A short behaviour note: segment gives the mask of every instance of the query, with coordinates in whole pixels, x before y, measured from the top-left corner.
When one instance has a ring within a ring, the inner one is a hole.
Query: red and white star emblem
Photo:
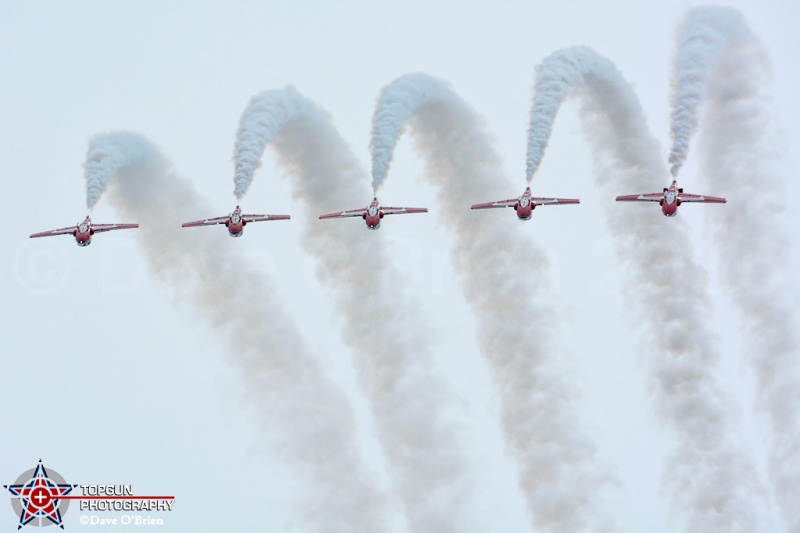
[[[73,489],[75,485],[56,483],[48,477],[47,472],[40,460],[33,474],[32,478],[25,483],[5,486],[12,494],[19,498],[22,507],[18,529],[39,517],[39,525],[42,525],[42,520],[46,518],[63,529],[62,517],[59,508],[59,498],[67,494]]]

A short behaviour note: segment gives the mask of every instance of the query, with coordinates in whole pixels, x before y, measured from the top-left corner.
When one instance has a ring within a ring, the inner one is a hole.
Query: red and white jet
[[[510,207],[515,209],[519,219],[525,221],[531,218],[533,209],[537,206],[548,205],[554,205],[577,204],[581,202],[577,199],[551,198],[542,198],[532,197],[530,187],[527,187],[523,194],[517,198],[500,201],[471,205],[471,209],[478,209],[501,208]]]
[[[69,234],[74,236],[76,241],[79,246],[88,246],[91,242],[92,236],[96,233],[104,232],[113,230],[138,228],[139,224],[93,224],[88,214],[85,219],[75,226],[37,233],[30,235],[30,238],[34,238]]]
[[[226,216],[184,223],[181,227],[190,227],[223,224],[227,226],[229,233],[231,237],[240,237],[243,233],[243,229],[245,225],[252,222],[280,220],[286,220],[290,219],[290,215],[242,214],[239,206],[237,205],[233,212]]]
[[[368,228],[374,230],[379,229],[381,220],[385,215],[423,213],[428,212],[427,208],[386,207],[381,207],[376,196],[369,206],[365,208],[320,215],[319,219],[338,218],[360,217],[364,219]]]
[[[684,193],[682,188],[677,188],[677,181],[674,179],[669,188],[663,188],[663,193],[655,193],[632,195],[617,196],[616,201],[646,201],[657,202],[661,205],[662,213],[668,217],[676,216],[678,206],[685,202],[714,203],[726,203],[726,199],[724,198]]]

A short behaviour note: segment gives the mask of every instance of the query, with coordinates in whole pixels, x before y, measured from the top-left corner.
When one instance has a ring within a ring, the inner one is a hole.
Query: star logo
[[[51,470],[50,476],[40,460],[35,469],[27,471],[20,476],[14,485],[4,485],[15,497],[12,502],[15,512],[19,513],[20,518],[18,530],[38,518],[36,522],[31,525],[40,527],[53,524],[58,525],[63,529],[61,506],[60,498],[70,492],[76,485],[66,484],[63,478],[56,472]],[[66,511],[67,502],[62,508]],[[45,518],[50,522],[44,522]]]

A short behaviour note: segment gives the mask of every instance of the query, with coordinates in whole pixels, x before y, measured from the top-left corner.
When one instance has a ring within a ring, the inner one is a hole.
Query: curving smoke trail
[[[704,174],[708,178],[710,187],[727,196],[731,207],[711,217],[716,228],[715,244],[719,249],[723,281],[741,314],[748,343],[748,359],[754,367],[757,381],[759,405],[768,415],[772,441],[768,469],[771,482],[789,532],[800,532],[800,361],[798,357],[797,289],[788,257],[791,231],[786,220],[787,155],[772,106],[770,62],[759,41],[750,31],[737,12],[726,8],[708,8],[690,12],[684,25],[680,43],[696,41],[706,34],[724,34],[727,42],[736,44],[723,51],[702,78],[708,83],[700,143]],[[680,63],[685,51],[679,47],[678,58]]]
[[[399,83],[394,89],[396,96],[392,101],[381,102],[376,108],[373,115],[370,146],[370,150],[372,157],[372,166],[373,190],[376,194],[383,183],[390,166],[397,141],[404,129],[407,122],[417,110],[415,104],[420,101],[425,100],[433,101],[442,99],[447,97],[448,89],[435,84],[415,83]]]
[[[183,233],[179,224],[206,210],[189,183],[177,177],[166,159],[155,146],[137,134],[122,132],[100,135],[91,141],[85,166],[88,200],[92,206],[108,186],[111,201],[121,213],[142,223],[136,234],[152,272],[182,300],[191,302],[204,318],[229,336],[231,361],[242,369],[247,391],[259,420],[283,454],[294,461],[298,472],[312,486],[301,510],[303,528],[324,532],[383,531],[388,530],[385,498],[359,459],[354,441],[354,417],[346,399],[322,374],[317,362],[309,353],[297,329],[276,300],[276,287],[250,266],[227,243],[222,244],[208,232]],[[250,487],[250,497],[259,498]]]
[[[762,511],[765,505],[764,496],[752,459],[738,443],[735,428],[737,419],[735,403],[719,388],[714,377],[720,355],[708,321],[712,307],[706,284],[707,273],[693,259],[685,225],[680,219],[668,219],[648,210],[627,209],[610,203],[607,208],[608,223],[617,243],[617,253],[633,277],[626,298],[638,316],[644,317],[649,328],[647,347],[655,410],[678,438],[665,481],[671,490],[674,513],[683,516],[687,531],[757,531],[765,526]],[[583,117],[587,138],[592,143],[599,185],[609,197],[620,191],[641,192],[657,189],[666,170],[661,161],[659,146],[650,133],[638,100],[623,76],[609,60],[587,48],[572,48],[553,53],[545,63],[552,66],[562,62],[561,69],[582,68],[580,75],[573,74],[570,79],[581,79],[585,85],[577,92],[583,99]],[[580,62],[574,57],[577,50]]]
[[[671,164],[671,175],[676,177],[685,160],[688,152],[691,136],[697,126],[697,114],[699,106],[707,97],[709,77],[720,56],[747,30],[742,20],[733,9],[701,8],[693,11],[691,15],[686,17],[678,30],[678,53],[674,62],[671,125],[672,148],[668,159]]]
[[[624,209],[610,203],[607,213],[611,231],[617,242],[618,255],[635,278],[630,285],[636,289],[625,296],[647,321],[650,331],[648,346],[656,411],[676,434],[679,443],[670,460],[669,477],[665,480],[672,490],[674,511],[684,514],[690,531],[754,531],[759,525],[763,498],[753,462],[736,442],[734,431],[736,406],[717,386],[713,375],[720,356],[706,317],[712,312],[706,284],[706,272],[693,261],[686,225],[678,220],[655,216],[648,210]],[[574,47],[552,53],[537,70],[536,87],[558,88],[559,104],[569,94],[579,94],[583,100],[583,116],[588,138],[593,145],[599,185],[611,196],[621,191],[640,192],[657,189],[666,170],[660,161],[659,148],[649,131],[637,98],[615,66],[608,60],[586,47]],[[550,132],[557,110],[549,106],[537,106],[544,111],[542,117],[534,117],[538,102],[551,101],[552,97],[541,98],[536,94],[531,124],[537,124],[536,132]],[[531,139],[530,146],[546,146],[547,137]]]
[[[86,202],[89,209],[94,207],[119,169],[135,166],[147,161],[157,158],[155,148],[145,140],[134,134],[119,133],[109,137],[103,142],[98,142],[103,137],[97,137],[97,142],[93,142],[90,151],[91,158],[87,158],[85,165],[85,175],[87,195]],[[114,141],[119,138],[119,142]]]
[[[234,178],[234,195],[240,199],[244,196],[253,180],[254,172],[261,166],[261,157],[264,151],[265,144],[278,135],[285,125],[307,114],[312,106],[306,99],[297,97],[297,93],[290,90],[284,91],[272,91],[252,98],[248,105],[246,112],[241,117],[236,139],[234,154],[235,167]]]
[[[563,102],[575,88],[586,84],[585,76],[592,74],[592,67],[596,62],[596,53],[585,47],[572,47],[561,53],[548,56],[536,69],[533,102],[530,113],[526,166],[527,170],[526,177],[529,184],[540,165],[550,137],[557,112]]]
[[[360,382],[371,404],[378,436],[382,446],[411,531],[428,532],[471,531],[466,499],[471,480],[457,439],[451,411],[451,395],[446,384],[435,375],[430,332],[419,312],[418,302],[409,295],[404,281],[388,263],[383,241],[367,234],[360,224],[314,222],[305,227],[302,246],[318,261],[318,277],[333,289],[337,313],[342,318],[344,342],[351,347]],[[239,161],[239,147],[248,146],[243,156],[257,165],[267,144],[273,145],[292,182],[294,196],[304,202],[307,220],[316,219],[319,213],[363,206],[369,199],[365,176],[346,143],[334,128],[327,114],[298,92],[274,89],[254,97],[243,113],[237,146],[236,168],[245,167]],[[285,108],[295,110],[294,114],[284,113]]]
[[[466,299],[478,318],[478,340],[481,351],[492,367],[502,400],[502,423],[507,441],[520,465],[520,484],[533,516],[534,526],[543,531],[578,531],[590,525],[605,526],[606,519],[597,504],[603,488],[610,481],[596,464],[594,446],[579,431],[573,393],[557,373],[555,360],[547,348],[552,312],[545,303],[530,297],[547,289],[547,261],[541,248],[520,233],[509,230],[507,224],[489,217],[475,217],[468,207],[476,198],[493,197],[502,186],[500,165],[476,114],[441,81],[423,74],[410,74],[397,79],[382,90],[375,116],[388,116],[382,109],[402,110],[393,115],[395,121],[382,123],[387,129],[375,131],[388,148],[393,149],[407,122],[428,165],[428,179],[438,187],[442,219],[455,235],[452,256]]]

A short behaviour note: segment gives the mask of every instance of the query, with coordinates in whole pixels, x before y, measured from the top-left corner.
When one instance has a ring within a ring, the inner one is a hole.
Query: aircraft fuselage
[[[660,202],[663,214],[668,217],[676,216],[678,207],[681,203],[678,197],[679,192],[681,192],[677,187],[676,181],[673,181],[672,185],[668,188],[664,188],[664,197]]]
[[[242,236],[243,232],[244,223],[240,220],[239,222],[235,223],[229,221],[226,225],[228,229],[230,237],[238,237]]]
[[[517,215],[520,220],[525,221],[530,220],[532,216],[532,212],[535,206],[531,200],[530,188],[528,188],[522,196],[520,196],[515,208]]]
[[[79,246],[87,246],[91,244],[91,239],[94,232],[92,229],[90,220],[88,216],[87,216],[86,220],[77,225],[76,230],[73,234],[75,238],[76,242]]]
[[[241,210],[239,206],[236,207],[229,217],[229,219],[226,224],[228,229],[230,237],[238,237],[242,236],[243,232],[243,228],[246,223],[241,214]]]
[[[366,213],[364,213],[363,218],[365,221],[368,228],[372,230],[376,230],[380,228],[380,222],[384,215],[380,210],[380,208],[376,197],[367,209]]]

